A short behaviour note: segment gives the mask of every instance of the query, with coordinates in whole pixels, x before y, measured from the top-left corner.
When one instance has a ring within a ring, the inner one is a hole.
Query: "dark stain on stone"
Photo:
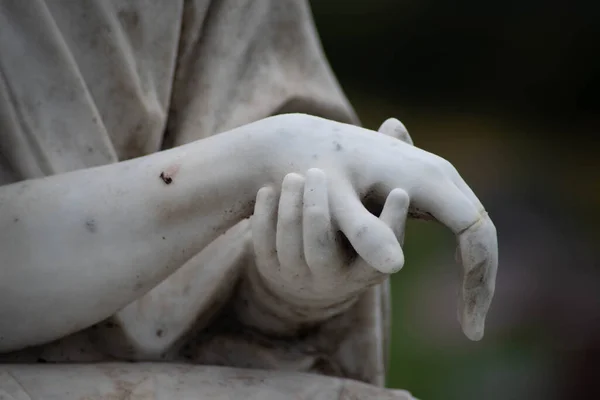
[[[97,224],[95,220],[91,218],[85,221],[85,224],[86,230],[90,232],[91,233],[96,233],[97,231]]]
[[[160,177],[163,181],[164,183],[168,185],[172,183],[180,168],[180,164],[174,164],[169,166],[161,172]]]
[[[160,177],[162,179],[164,183],[168,185],[172,183],[173,181],[172,177],[171,177],[167,174],[165,172],[161,172]]]

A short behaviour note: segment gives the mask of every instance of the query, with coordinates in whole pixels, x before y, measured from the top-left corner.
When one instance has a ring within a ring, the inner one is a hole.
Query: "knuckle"
[[[456,170],[455,167],[447,160],[441,157],[437,156],[436,156],[434,161],[437,167],[444,173],[449,174],[457,171]]]
[[[454,168],[451,163],[444,159],[440,157],[435,156],[433,159],[429,160],[425,163],[423,167],[424,172],[428,178],[437,181],[435,182],[446,181],[451,180],[452,171]]]

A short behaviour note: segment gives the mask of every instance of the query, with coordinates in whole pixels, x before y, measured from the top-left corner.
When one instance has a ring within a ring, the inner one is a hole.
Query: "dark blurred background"
[[[374,130],[390,115],[403,120],[416,145],[450,160],[486,206],[499,231],[500,261],[496,293],[486,328],[486,335],[481,342],[469,342],[462,334],[455,316],[459,271],[454,260],[454,237],[443,228],[432,224],[411,221],[407,228],[405,269],[393,277],[393,344],[388,386],[407,389],[420,399],[600,399],[600,229],[600,98],[600,2],[522,0],[486,1],[381,0],[359,1],[312,0],[312,8],[323,45],[334,70],[365,126]]]

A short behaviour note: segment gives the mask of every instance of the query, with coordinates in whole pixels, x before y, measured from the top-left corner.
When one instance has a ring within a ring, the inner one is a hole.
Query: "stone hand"
[[[264,285],[278,300],[265,299],[269,307],[283,318],[287,317],[303,323],[324,320],[344,310],[351,305],[366,288],[380,282],[388,276],[372,267],[351,248],[334,223],[329,208],[327,177],[321,169],[309,169],[304,176],[294,173],[289,174],[284,178],[280,196],[271,186],[263,187],[257,195],[254,215],[251,220],[253,249],[256,268],[261,281],[254,284]],[[388,196],[379,218],[393,231],[398,241],[402,242],[409,202],[408,194],[401,189],[394,189]],[[388,119],[378,131],[412,144],[412,140],[403,125],[397,119]]]
[[[368,130],[319,118],[302,115],[284,115],[263,120],[265,130],[277,133],[269,136],[270,142],[285,151],[265,152],[263,157],[273,185],[284,182],[281,198],[292,209],[307,185],[326,188],[332,224],[343,233],[359,256],[369,265],[384,274],[396,272],[403,266],[404,256],[396,235],[391,226],[368,211],[362,203],[366,197],[378,199],[382,203],[392,194],[391,199],[400,199],[398,188],[408,195],[410,203],[409,214],[430,216],[450,228],[458,237],[459,255],[463,265],[463,280],[459,303],[459,318],[465,334],[475,341],[483,336],[485,316],[493,296],[498,256],[496,230],[480,202],[452,165],[448,161],[388,135],[378,135]],[[289,266],[294,254],[301,247],[285,245],[291,239],[275,233],[277,250],[286,249],[278,256]],[[258,200],[272,205],[275,200],[270,189],[262,189]],[[308,265],[321,258],[311,253],[306,260]],[[309,192],[316,197],[323,194],[322,190]],[[305,179],[290,173],[307,174]]]
[[[382,281],[387,275],[372,267],[348,245],[336,226],[329,209],[327,177],[321,169],[309,169],[305,176],[294,173],[284,176],[280,197],[272,187],[264,187],[258,191],[254,215],[251,219],[252,239],[256,268],[260,281],[255,280],[254,284],[264,286],[261,301],[281,318],[304,324],[323,321],[343,311],[352,304],[359,294],[369,287]],[[390,227],[399,241],[403,235],[409,201],[408,196],[402,189],[394,189],[388,196],[379,219]]]

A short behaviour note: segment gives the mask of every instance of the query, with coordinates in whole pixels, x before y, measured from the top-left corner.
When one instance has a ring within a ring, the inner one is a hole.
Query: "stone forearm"
[[[21,183],[0,188],[0,251],[2,257],[0,287],[0,320],[12,322],[0,327],[0,351],[9,351],[49,341],[79,330],[106,318],[150,289],[174,271],[226,229],[251,214],[255,193],[263,183],[254,159],[252,139],[241,129],[164,152],[126,162]]]

